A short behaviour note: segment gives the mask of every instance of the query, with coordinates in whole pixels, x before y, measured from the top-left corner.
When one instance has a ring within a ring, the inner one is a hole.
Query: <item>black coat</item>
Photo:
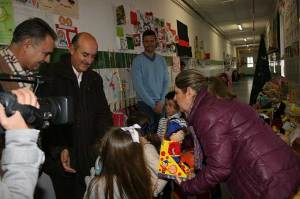
[[[48,156],[59,158],[61,149],[68,148],[71,153],[71,164],[81,175],[88,175],[90,167],[94,164],[95,157],[94,156],[93,149],[94,144],[102,137],[106,129],[112,125],[112,117],[105,95],[103,88],[103,81],[100,75],[90,69],[85,72],[83,72],[80,87],[78,85],[77,78],[72,68],[70,55],[65,55],[61,57],[60,62],[47,67],[41,68],[41,74],[52,78],[51,82],[41,85],[38,90],[38,96],[70,96],[73,98],[74,106],[74,123],[70,125],[52,126],[47,130],[42,133],[42,146]]]

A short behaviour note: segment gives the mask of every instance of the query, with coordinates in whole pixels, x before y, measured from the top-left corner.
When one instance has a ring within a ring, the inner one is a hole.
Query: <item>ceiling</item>
[[[258,45],[259,41],[259,35],[265,32],[266,27],[268,19],[272,16],[276,4],[276,0],[182,0],[199,15],[208,23],[227,39],[231,41],[232,45],[239,47],[249,45]],[[238,30],[238,23],[242,26],[243,30]],[[252,7],[254,1],[254,16],[252,13]],[[254,19],[254,32],[253,29],[253,17]]]

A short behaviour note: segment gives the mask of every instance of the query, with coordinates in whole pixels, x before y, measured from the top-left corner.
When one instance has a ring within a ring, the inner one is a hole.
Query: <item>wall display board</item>
[[[284,0],[282,1],[284,12],[283,11],[284,17],[284,37],[285,55],[286,57],[290,57],[299,56],[299,33],[298,28],[299,30],[298,23],[298,9],[297,0]]]
[[[13,15],[13,9],[11,0],[1,0],[0,3],[0,44],[7,44],[11,41],[12,35],[15,25]]]
[[[78,0],[39,0],[39,7],[40,9],[54,14],[68,16],[78,18],[79,16]]]
[[[117,42],[119,50],[126,50],[130,49],[142,50],[142,33],[146,30],[152,30],[156,33],[158,40],[157,52],[167,53],[171,54],[176,52],[176,44],[178,41],[178,36],[176,35],[176,31],[169,22],[165,22],[165,19],[159,17],[154,15],[152,11],[148,11],[144,12],[138,9],[128,8],[126,10],[124,5],[119,5],[115,7],[116,30]]]

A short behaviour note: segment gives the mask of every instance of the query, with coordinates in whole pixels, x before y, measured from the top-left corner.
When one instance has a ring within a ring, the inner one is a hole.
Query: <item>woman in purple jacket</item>
[[[197,138],[202,147],[202,152],[197,154],[200,158],[205,157],[205,167],[200,169],[195,178],[185,181],[177,179],[183,191],[186,195],[203,193],[221,182],[225,182],[229,189],[233,198],[242,199],[285,199],[295,193],[300,185],[300,158],[279,138],[275,134],[268,125],[261,120],[256,112],[249,106],[224,95],[222,96],[214,94],[217,89],[214,81],[209,81],[196,70],[184,70],[176,77],[175,84],[176,100],[182,111],[187,114],[189,125],[194,128]]]

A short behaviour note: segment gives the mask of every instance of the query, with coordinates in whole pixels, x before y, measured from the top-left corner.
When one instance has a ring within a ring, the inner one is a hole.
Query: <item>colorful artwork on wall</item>
[[[158,41],[157,51],[164,53],[176,53],[176,44],[178,41],[178,37],[176,33],[176,30],[172,28],[171,23],[167,22],[167,24],[164,19],[154,16],[153,12],[149,11],[147,12],[143,12],[140,10],[131,10],[128,14],[130,18],[130,24],[125,25],[127,26],[129,25],[133,28],[128,28],[124,29],[124,34],[128,35],[132,35],[134,46],[128,44],[131,42],[131,38],[126,37],[127,43],[127,49],[136,49],[141,50],[142,48],[141,37],[142,33],[146,30],[151,30],[155,31],[157,35]],[[125,9],[124,11],[124,6],[118,6],[119,10],[123,10],[118,12],[124,13],[126,17]],[[119,32],[117,28],[117,37],[121,37]],[[123,50],[120,45],[120,41],[118,39],[118,43],[119,48]],[[120,25],[118,21],[118,16],[117,19],[117,25]],[[122,14],[115,13],[117,16]]]
[[[39,8],[46,11],[59,15],[61,15],[73,17],[78,18],[79,16],[78,0],[39,0]]]
[[[57,36],[57,43],[56,43],[58,48],[70,48],[72,38],[78,33],[78,28],[73,26],[72,21],[70,18],[66,18],[62,16],[60,16],[59,19],[59,24],[55,24]]]
[[[12,36],[15,24],[13,14],[12,0],[1,0],[0,3],[0,25],[1,23],[0,30],[0,44],[9,44],[12,38]]]
[[[122,25],[126,24],[126,19],[125,10],[123,5],[120,5],[116,7],[116,17],[117,25]]]

